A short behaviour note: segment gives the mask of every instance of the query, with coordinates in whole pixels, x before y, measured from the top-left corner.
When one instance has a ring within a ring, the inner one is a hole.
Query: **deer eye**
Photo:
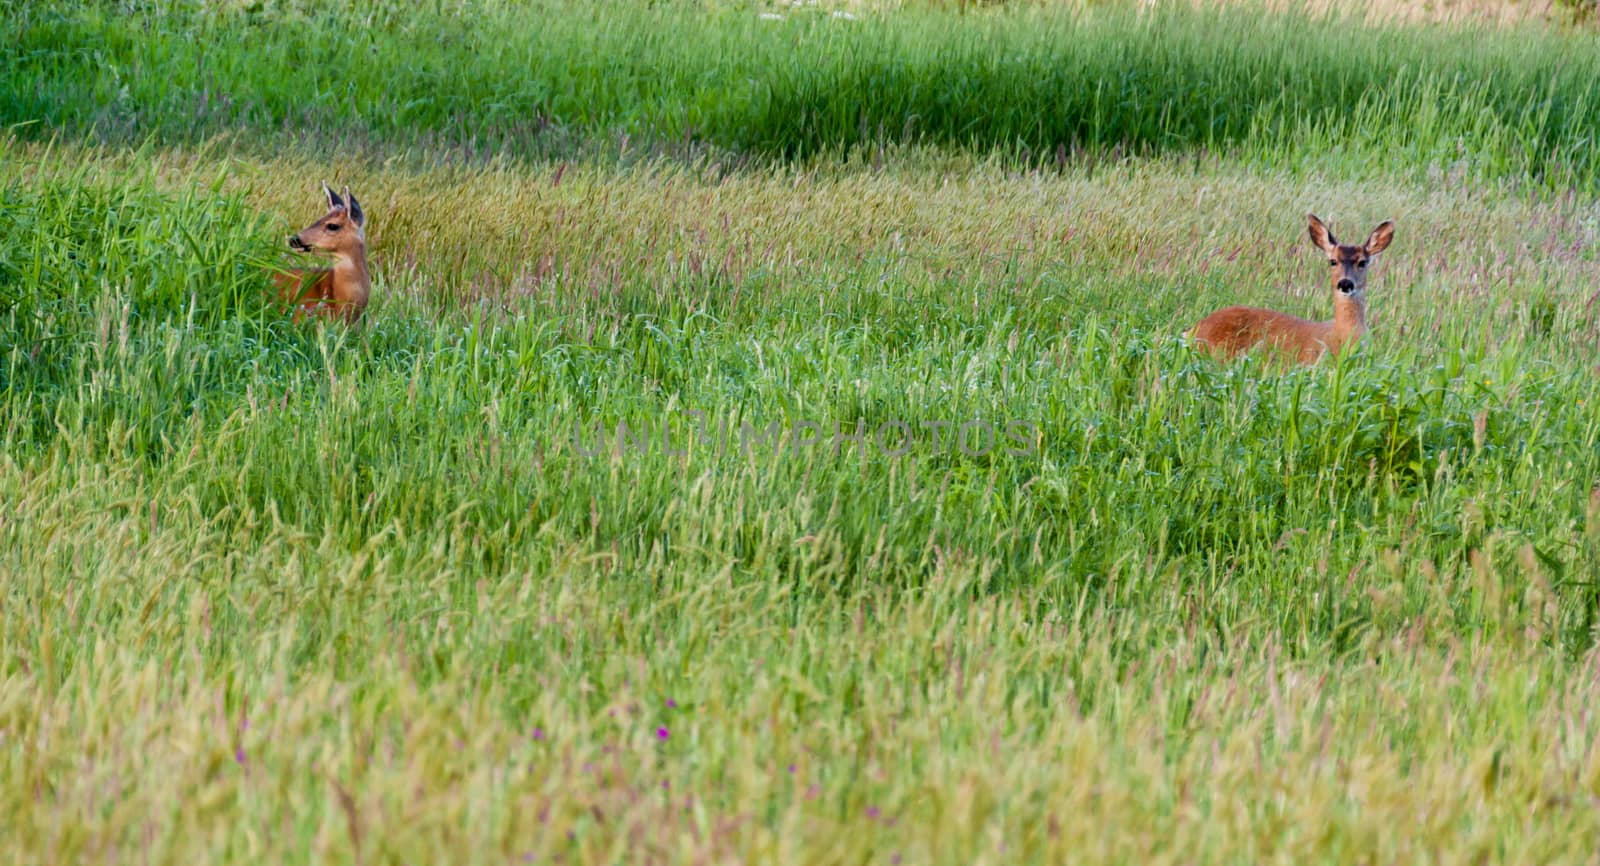
[[[326,230],[332,232],[336,232],[340,230],[341,226],[335,223],[330,223],[326,225]]]
[[[1334,266],[1337,267],[1339,263],[1338,261],[1334,260],[1329,260],[1329,262],[1330,266]]]
[[[1367,267],[1368,262],[1365,260],[1358,262],[1358,267],[1363,268]]]

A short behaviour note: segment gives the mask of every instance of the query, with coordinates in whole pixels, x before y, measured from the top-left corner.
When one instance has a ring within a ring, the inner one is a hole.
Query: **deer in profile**
[[[370,297],[370,279],[367,266],[363,210],[346,185],[342,197],[323,183],[328,210],[304,229],[288,238],[288,245],[297,252],[330,254],[334,260],[333,267],[325,269],[291,269],[273,274],[283,301],[295,307],[295,320],[300,321],[307,315],[317,315],[354,325],[361,318]]]
[[[1334,292],[1334,318],[1327,321],[1313,321],[1266,309],[1235,306],[1216,311],[1198,323],[1188,335],[1217,358],[1227,359],[1262,345],[1304,364],[1314,363],[1327,353],[1335,354],[1359,340],[1366,331],[1366,286],[1369,268],[1375,257],[1391,244],[1395,223],[1388,219],[1376,227],[1362,245],[1341,245],[1317,215],[1308,214],[1310,240],[1328,256]]]

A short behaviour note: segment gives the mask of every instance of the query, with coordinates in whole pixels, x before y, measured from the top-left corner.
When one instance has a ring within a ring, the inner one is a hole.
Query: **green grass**
[[[1170,12],[1152,22],[1112,9],[764,22],[751,9],[543,12],[483,3],[481,18],[375,4],[369,12],[266,9],[249,39],[172,4],[7,7],[4,120],[39,121],[0,141],[0,846],[6,862],[775,862],[788,863],[1329,862],[1587,862],[1600,844],[1596,697],[1600,479],[1596,206],[1581,150],[1583,35],[1530,31],[1379,31],[1337,60],[1309,53],[1333,24]],[[1327,316],[1326,268],[1304,235],[1308,209],[1350,238],[1393,216],[1399,233],[1371,279],[1371,333],[1356,351],[1306,370],[1199,358],[1180,334],[1212,308],[1238,302]],[[365,205],[377,286],[362,328],[295,327],[260,299],[287,232],[316,216],[320,180],[351,185]],[[1176,107],[1050,120],[1043,137],[1083,122],[1088,144],[1149,146],[1140,156],[1017,160],[1028,106],[1121,56],[1160,58],[1152,96]],[[1340,82],[1276,100],[1244,134],[1208,139],[1188,125],[1206,109],[1173,97],[1182,81],[1225,80],[1235,95],[1320,56]],[[903,457],[832,439],[835,425],[974,421],[1035,429],[1029,446],[974,455],[923,435]],[[463,140],[500,121],[492,100],[531,81],[569,81],[556,146],[537,138]],[[828,120],[831,104],[892,116],[939,94],[977,94],[992,111],[949,105],[948,129],[907,144]],[[718,426],[819,423],[826,443],[721,450],[691,441],[694,411]],[[585,454],[572,428],[663,423],[688,450]],[[809,120],[772,120],[721,87],[758,68],[818,108]],[[1530,148],[1509,116],[1513,80],[1544,81],[1550,132],[1574,150]],[[1502,55],[1509,76],[1471,83],[1430,128],[1407,128],[1424,93],[1457,71]],[[385,63],[295,91],[281,65],[370,45]],[[1340,119],[1370,137],[1327,159],[1320,102],[1348,85],[1381,110]],[[1026,86],[974,58],[997,44],[1026,67],[1071,50],[1102,63]],[[191,51],[251,109],[190,116]],[[1424,84],[1363,67],[1386,44],[1428,59]],[[895,77],[911,69],[970,70],[971,90]],[[408,114],[370,110],[421,87],[437,100]],[[1438,165],[1431,144],[1459,138],[1465,157]],[[690,116],[716,150],[680,146]],[[126,105],[98,96],[129,69]],[[494,71],[539,55],[522,84]],[[1048,29],[1086,28],[1087,46]]]
[[[1600,54],[1593,33],[1535,30],[1477,33],[1459,28],[1362,28],[1352,20],[1263,14],[1248,8],[1198,12],[1170,5],[1142,14],[1124,5],[1003,9],[969,16],[915,9],[846,19],[791,9],[768,21],[750,4],[653,3],[622,7],[568,2],[433,4],[452,13],[418,13],[414,4],[266,2],[215,4],[164,0],[125,4],[18,3],[7,17],[0,53],[10,87],[0,99],[0,125],[43,121],[29,131],[69,128],[121,139],[193,141],[224,131],[333,149],[451,148],[469,154],[548,155],[627,135],[638,149],[704,144],[750,156],[794,157],[897,141],[998,149],[1030,163],[1061,164],[1081,152],[1237,151],[1268,162],[1373,171],[1375,162],[1448,167],[1460,162],[1481,176],[1595,190],[1594,130],[1600,122]]]

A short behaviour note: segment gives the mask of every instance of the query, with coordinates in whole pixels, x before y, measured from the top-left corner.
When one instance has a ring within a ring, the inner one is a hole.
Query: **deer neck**
[[[340,253],[336,258],[332,269],[335,295],[341,300],[364,304],[370,293],[370,278],[367,267],[364,243],[349,253]]]
[[[1359,339],[1367,330],[1364,299],[1360,300],[1336,290],[1334,316],[1331,331],[1332,342],[1338,347]]]

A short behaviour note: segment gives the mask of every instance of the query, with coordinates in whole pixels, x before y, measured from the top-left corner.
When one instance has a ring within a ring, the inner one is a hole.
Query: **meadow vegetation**
[[[0,6],[0,854],[7,862],[1014,863],[1590,862],[1600,846],[1600,484],[1600,235],[1596,35],[1539,23],[1398,25],[1228,7],[896,5],[894,9],[688,4],[123,1]],[[1399,229],[1370,284],[1371,332],[1357,350],[1307,369],[1204,360],[1180,336],[1204,314],[1233,302],[1329,316],[1326,264],[1304,233],[1309,210],[1350,241],[1391,217]],[[321,211],[319,181],[350,185],[365,206],[376,285],[362,328],[295,326],[262,299],[287,234]],[[696,438],[695,412],[716,428],[822,427],[746,449]],[[958,447],[953,430],[969,421],[1030,432],[987,449]],[[889,457],[871,432],[897,420],[918,429],[905,455]],[[651,439],[596,455],[596,431],[621,423]]]

